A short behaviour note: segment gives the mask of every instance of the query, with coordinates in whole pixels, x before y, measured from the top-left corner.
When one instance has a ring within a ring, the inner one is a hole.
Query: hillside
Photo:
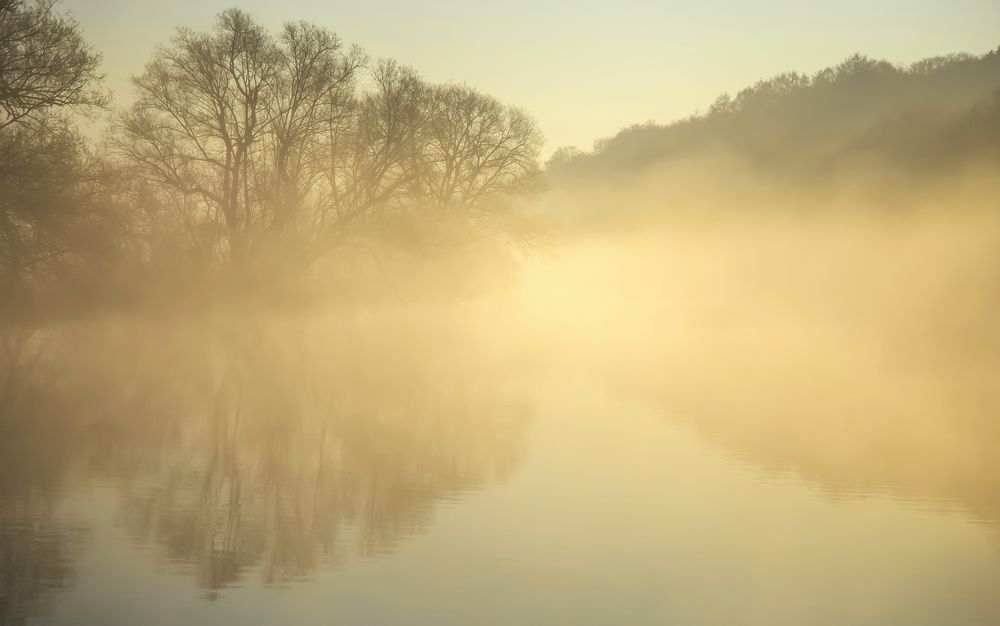
[[[980,56],[961,54],[928,58],[905,67],[859,55],[810,75],[788,72],[760,81],[733,96],[722,94],[706,111],[666,125],[651,123],[634,125],[609,138],[598,141],[590,153],[564,147],[548,163],[549,176],[555,181],[639,173],[652,167],[668,167],[690,159],[724,157],[752,167],[754,171],[784,179],[804,177],[806,181],[873,162],[907,173],[924,175],[949,172],[975,161],[1000,159],[1000,48]]]

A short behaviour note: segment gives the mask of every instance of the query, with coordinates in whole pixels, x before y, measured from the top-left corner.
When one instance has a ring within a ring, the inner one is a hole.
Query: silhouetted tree
[[[332,32],[306,23],[289,24],[275,37],[239,10],[222,12],[212,33],[178,32],[170,46],[160,50],[141,76],[134,78],[138,101],[121,119],[117,147],[139,174],[170,199],[164,203],[182,205],[182,198],[194,199],[204,222],[221,225],[218,254],[240,266],[250,255],[259,265],[277,258],[307,264],[353,236],[385,233],[388,224],[441,210],[460,213],[469,221],[474,212],[527,189],[537,173],[541,136],[530,117],[466,87],[428,85],[411,69],[392,61],[381,61],[361,80],[367,57],[357,48],[346,48]]]
[[[67,114],[105,105],[106,98],[99,86],[98,58],[82,40],[75,21],[55,11],[53,1],[0,0],[0,284],[21,283],[29,274],[39,279],[43,269],[52,269],[54,263],[65,261],[67,254],[94,236],[93,211],[98,204],[100,169]]]
[[[100,76],[98,72],[99,58],[84,41],[75,20],[54,10],[55,0],[0,0],[0,129],[16,124],[28,124],[37,116],[54,107],[72,107],[78,109],[106,104],[108,96],[99,89]]]
[[[224,223],[229,255],[238,262],[244,254],[246,234],[253,218],[250,193],[251,163],[261,139],[280,107],[272,103],[279,82],[280,52],[268,34],[240,10],[228,10],[221,15],[213,33],[199,34],[181,28],[169,48],[161,49],[142,75],[134,79],[137,101],[123,119],[120,148],[140,169],[141,173],[172,192],[199,197],[210,220]]]
[[[521,110],[505,106],[495,99],[464,86],[451,85],[435,88],[431,94],[428,155],[430,167],[426,181],[431,202],[436,206],[450,212],[467,212],[497,197],[521,193],[538,173],[538,153],[543,139],[532,119]]]
[[[338,241],[361,228],[370,228],[389,214],[412,208],[423,172],[422,157],[425,136],[428,87],[413,70],[392,61],[379,61],[371,72],[371,86],[366,93],[357,94],[354,110],[340,123],[330,125],[324,145],[326,158],[328,201],[319,204],[318,218],[321,249],[330,243]]]

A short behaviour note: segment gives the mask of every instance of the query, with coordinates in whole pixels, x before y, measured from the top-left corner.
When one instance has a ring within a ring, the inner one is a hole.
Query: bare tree
[[[78,109],[107,104],[107,95],[99,89],[100,76],[98,72],[99,58],[83,40],[77,24],[73,19],[54,10],[55,0],[0,0],[0,129],[19,123],[26,124],[46,110],[55,107],[70,107]]]
[[[277,39],[239,10],[228,10],[220,15],[213,33],[199,34],[181,29],[169,47],[160,49],[143,74],[134,79],[138,101],[122,118],[117,147],[146,177],[165,190],[199,199],[207,222],[221,222],[225,228],[224,252],[237,265],[243,262],[250,246],[293,228],[301,220],[308,200],[317,194],[317,187],[325,169],[318,161],[321,155],[320,142],[329,120],[350,105],[356,75],[365,58],[356,48],[345,51],[338,37],[326,30],[303,23],[287,25]]]
[[[266,116],[276,114],[268,102],[278,79],[280,55],[270,36],[244,13],[234,9],[221,14],[213,32],[201,35],[181,28],[168,48],[160,49],[143,74],[134,79],[137,101],[122,118],[118,146],[150,180],[170,190],[199,197],[209,220],[224,222],[229,256],[239,263],[245,254],[245,234],[255,216],[251,206],[249,170],[254,148],[271,121]]]
[[[449,212],[469,212],[484,205],[499,196],[515,195],[530,189],[539,172],[538,158],[542,142],[542,135],[532,119],[521,110],[503,105],[494,98],[465,86],[450,85],[434,88],[429,113],[427,192],[433,206]]]
[[[79,112],[106,104],[106,97],[99,87],[98,58],[83,40],[73,19],[55,12],[53,0],[0,0],[0,282],[19,283],[29,274],[39,274],[39,270],[65,258],[73,244],[90,237],[88,219],[97,205],[103,173],[65,112]]]
[[[268,229],[280,233],[292,227],[313,225],[315,215],[304,215],[306,210],[325,201],[321,189],[329,169],[324,143],[331,129],[339,128],[351,115],[358,73],[367,59],[359,48],[353,47],[345,52],[339,38],[330,31],[305,23],[286,24],[281,34],[280,70],[267,102],[271,108],[267,117],[273,121],[270,131],[265,137],[266,149],[269,159],[258,166],[258,184],[269,207]]]
[[[354,112],[347,124],[331,124],[326,146],[330,202],[321,209],[323,216],[323,235],[338,236],[361,225],[369,225],[389,212],[402,210],[413,198],[413,189],[423,172],[421,158],[426,116],[425,111],[427,87],[413,70],[391,61],[380,61],[372,72],[370,90],[357,99]]]
[[[334,33],[307,23],[292,23],[274,37],[239,10],[222,12],[213,31],[203,35],[181,29],[170,45],[159,50],[142,75],[134,78],[138,100],[122,117],[116,145],[144,178],[164,193],[196,200],[205,223],[222,225],[218,253],[241,265],[252,252],[256,262],[279,258],[307,263],[359,234],[374,235],[395,217],[424,215],[442,210],[467,217],[501,197],[521,192],[536,173],[540,135],[529,116],[468,88],[429,86],[416,72],[393,61],[381,61],[362,77],[367,58],[359,49],[345,47]]]

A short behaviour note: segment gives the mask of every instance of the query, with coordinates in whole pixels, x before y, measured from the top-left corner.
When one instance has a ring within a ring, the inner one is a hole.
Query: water
[[[539,304],[538,285],[525,280],[523,302],[298,315],[92,319],[3,332],[0,399],[0,623],[72,625],[433,624],[529,624],[992,625],[1000,622],[1000,430],[989,366],[966,350],[950,362],[937,347],[933,369],[867,337],[801,317],[778,328],[753,319],[673,332],[657,317],[657,334],[645,320],[657,308],[634,301],[569,317]],[[544,289],[564,302],[576,288],[559,279],[563,291]],[[698,319],[714,319],[701,305]]]

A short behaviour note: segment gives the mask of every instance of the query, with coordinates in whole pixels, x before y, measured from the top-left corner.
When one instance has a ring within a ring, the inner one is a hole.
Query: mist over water
[[[703,437],[765,472],[797,476],[834,493],[876,492],[931,502],[958,499],[972,519],[995,522],[997,500],[996,435],[998,334],[991,313],[997,300],[997,221],[988,200],[955,200],[960,194],[928,192],[901,210],[850,202],[832,203],[797,192],[791,201],[778,192],[769,196],[781,205],[751,206],[765,200],[744,195],[748,207],[682,208],[678,217],[636,218],[629,224],[582,233],[563,248],[564,257],[525,281],[558,357],[633,393],[656,400],[666,413],[693,426]]]
[[[208,30],[181,29],[151,55],[128,109],[115,108],[101,86],[100,62],[72,18],[47,1],[0,1],[0,625],[495,624],[993,625],[1000,622],[1000,223],[999,206],[1000,52],[933,57],[903,67],[857,55],[812,74],[784,73],[717,99],[706,111],[674,123],[630,126],[587,152],[564,147],[542,164],[543,136],[528,112],[463,84],[437,84],[395,60],[373,60],[322,25],[294,21],[273,32],[239,9],[226,10]],[[111,118],[98,142],[83,137],[80,114]]]
[[[997,218],[973,202],[941,210],[946,199],[928,196],[903,213],[861,206],[775,206],[753,216],[734,208],[649,217],[636,206],[612,227],[567,229],[545,254],[522,260],[515,280],[463,300],[419,299],[401,266],[388,266],[386,279],[400,287],[375,303],[280,312],[247,310],[162,316],[135,313],[8,328],[4,333],[3,458],[4,597],[7,614],[48,616],[45,623],[147,620],[155,623],[236,621],[246,605],[280,612],[286,601],[311,607],[305,620],[388,623],[550,623],[571,615],[574,623],[603,623],[627,607],[645,621],[773,623],[986,623],[1000,615],[993,584],[1000,579],[997,334],[990,312],[996,299]],[[115,570],[153,571],[123,587],[157,600],[155,618],[141,602],[109,614],[123,586]],[[545,196],[539,202],[604,202],[594,191]],[[434,608],[459,591],[470,603]],[[401,610],[391,611],[374,597],[393,597]],[[622,196],[643,199],[638,183]],[[176,604],[187,595],[207,604]]]

